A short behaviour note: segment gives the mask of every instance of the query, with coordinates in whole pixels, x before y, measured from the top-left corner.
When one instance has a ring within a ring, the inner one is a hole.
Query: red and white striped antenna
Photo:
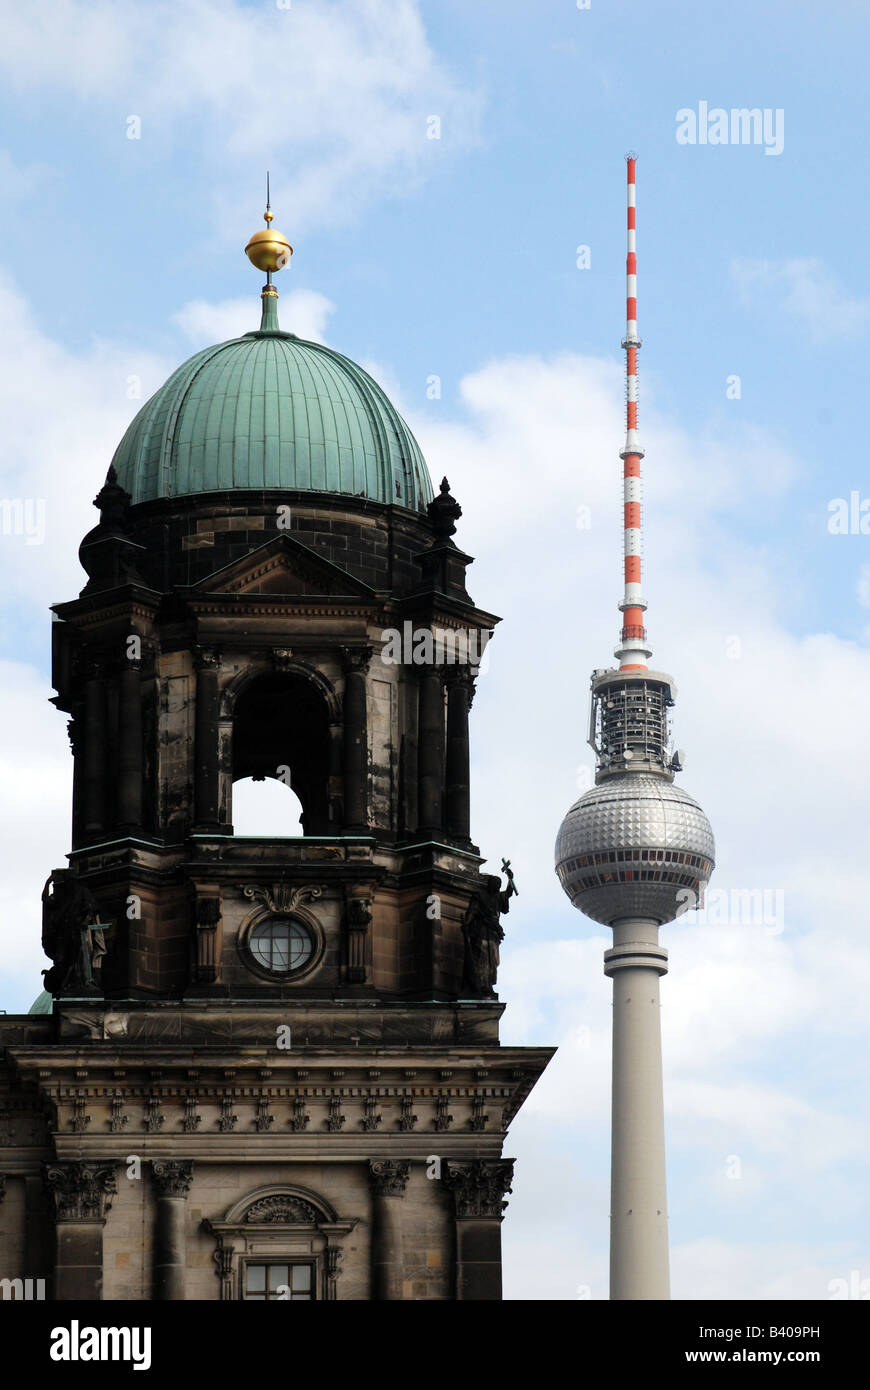
[[[620,671],[646,670],[651,651],[647,648],[643,614],[646,608],[642,593],[642,555],[641,460],[644,455],[637,432],[637,353],[642,344],[637,331],[636,196],[636,155],[630,152],[626,155],[627,173],[626,335],[622,345],[626,353],[626,441],[620,455],[623,460],[624,496],[624,598],[619,606],[623,615],[620,645],[614,653],[620,661]]]

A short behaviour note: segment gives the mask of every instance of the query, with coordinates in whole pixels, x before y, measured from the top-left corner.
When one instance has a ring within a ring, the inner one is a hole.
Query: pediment
[[[373,599],[375,591],[346,571],[289,535],[281,535],[201,580],[190,589],[192,593],[286,596],[295,597],[351,597],[368,600]]]

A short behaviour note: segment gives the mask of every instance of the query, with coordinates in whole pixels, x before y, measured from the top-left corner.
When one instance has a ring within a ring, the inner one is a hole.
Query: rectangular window
[[[243,1298],[247,1301],[277,1301],[300,1300],[311,1301],[314,1297],[313,1265],[309,1263],[286,1263],[247,1263],[244,1268],[244,1285]]]

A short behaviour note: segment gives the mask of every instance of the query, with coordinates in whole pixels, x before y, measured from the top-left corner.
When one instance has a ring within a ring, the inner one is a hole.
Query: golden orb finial
[[[264,217],[267,226],[252,235],[245,249],[248,258],[258,270],[267,272],[270,284],[272,273],[288,266],[294,250],[285,236],[271,226],[274,219],[271,209],[270,202],[269,176],[267,172],[267,193]]]

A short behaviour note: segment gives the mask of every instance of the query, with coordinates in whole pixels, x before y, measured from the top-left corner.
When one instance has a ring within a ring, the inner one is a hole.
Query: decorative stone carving
[[[403,1132],[409,1132],[414,1129],[418,1121],[418,1116],[412,1113],[413,1101],[411,1096],[403,1096],[400,1101],[400,1114],[398,1124],[398,1129]]]
[[[341,652],[345,674],[356,672],[363,675],[367,673],[374,649],[368,645],[363,647],[342,647]]]
[[[365,1096],[364,1103],[364,1115],[360,1122],[365,1132],[374,1132],[382,1124],[382,1117],[378,1111],[378,1097],[374,1095]]]
[[[481,1095],[475,1095],[472,1100],[472,1112],[469,1122],[469,1129],[476,1132],[484,1131],[490,1117],[485,1113],[485,1098]]]
[[[433,1127],[436,1132],[443,1132],[447,1130],[452,1123],[454,1118],[452,1114],[448,1112],[449,1100],[448,1095],[442,1094],[437,1097],[435,1107],[436,1112],[433,1122]]]
[[[232,1298],[233,1249],[231,1245],[225,1245],[221,1235],[217,1235],[218,1243],[212,1254],[212,1258],[221,1286],[221,1301],[227,1301]],[[203,1222],[207,1229],[211,1229],[209,1222]]]
[[[79,550],[79,560],[89,577],[84,592],[106,590],[125,583],[144,584],[138,565],[145,549],[134,540],[128,531],[130,496],[120,485],[114,467],[110,466],[103,486],[92,503],[100,511],[100,521],[82,540]]]
[[[196,967],[198,982],[206,984],[216,982],[218,973],[216,951],[217,928],[221,918],[221,902],[219,897],[204,897],[197,900],[195,912],[196,920]]]
[[[321,1219],[313,1206],[302,1199],[289,1195],[276,1195],[261,1199],[248,1208],[245,1218],[246,1224],[272,1224],[276,1223],[314,1225]]]
[[[151,1164],[152,1178],[159,1197],[187,1197],[193,1177],[193,1160],[166,1160],[153,1160]]]
[[[218,1123],[218,1130],[223,1133],[231,1132],[235,1127],[238,1121],[238,1117],[233,1111],[233,1097],[230,1095],[224,1095],[221,1099],[221,1111]]]
[[[144,1127],[147,1132],[152,1133],[159,1132],[165,1122],[165,1118],[161,1113],[162,1099],[159,1094],[153,1093],[146,1098],[144,1120]]]
[[[341,1271],[340,1267],[345,1252],[338,1246],[333,1244],[327,1247],[326,1254],[327,1300],[332,1301],[337,1300],[337,1281]]]
[[[268,1094],[261,1093],[257,1098],[256,1109],[255,1127],[258,1133],[268,1133],[270,1128],[274,1123],[275,1116],[270,1113],[271,1100]]]
[[[302,1097],[295,1097],[293,1101],[293,1112],[289,1121],[290,1128],[295,1132],[302,1132],[307,1128],[310,1122],[310,1117],[307,1113],[305,1099]]]
[[[410,1160],[399,1160],[379,1159],[369,1161],[369,1176],[373,1192],[379,1196],[403,1196],[406,1188],[410,1172]]]
[[[187,1133],[195,1133],[201,1123],[202,1118],[198,1111],[198,1095],[194,1092],[187,1092],[184,1103],[184,1115],[182,1121],[182,1130]]]
[[[57,1222],[103,1222],[111,1205],[111,1198],[117,1191],[114,1163],[72,1161],[49,1162],[43,1166],[44,1185],[54,1204],[55,1215]]]
[[[123,1113],[125,1103],[125,1099],[122,1092],[117,1092],[112,1096],[111,1105],[111,1116],[109,1125],[111,1133],[122,1133],[124,1128],[129,1123],[129,1117]]]
[[[427,505],[427,513],[432,524],[436,539],[436,543],[445,541],[456,532],[456,522],[462,514],[462,508],[451,494],[449,483],[445,475],[441,482],[438,496]]]
[[[345,1124],[345,1117],[341,1112],[341,1096],[330,1096],[328,1103],[328,1113],[326,1121],[326,1129],[330,1132],[339,1132]]]
[[[102,992],[100,981],[102,962],[107,953],[106,936],[109,924],[100,922],[97,904],[90,890],[70,869],[55,869],[48,878],[42,891],[42,943],[45,953],[53,962],[51,969],[43,972],[46,990],[53,995],[65,993],[100,996]]]
[[[196,670],[200,671],[204,670],[217,672],[220,670],[222,662],[222,656],[219,649],[197,648],[195,651],[195,662]]]
[[[347,969],[347,978],[349,983],[364,983],[366,978],[366,939],[369,925],[372,920],[370,900],[354,898],[348,902],[346,915],[348,960]]]
[[[296,907],[306,901],[315,900],[322,896],[323,888],[316,886],[291,887],[287,884],[279,883],[270,888],[257,885],[242,885],[240,890],[245,897],[261,903],[271,912],[280,914],[293,912]]]
[[[453,1192],[457,1219],[478,1217],[501,1218],[508,1204],[504,1196],[511,1191],[514,1165],[514,1160],[475,1160],[460,1162],[449,1160],[445,1166],[444,1179]]]
[[[503,860],[502,867],[507,877],[507,887],[502,889],[500,875],[483,875],[483,886],[478,888],[467,909],[463,923],[463,932],[465,944],[465,956],[463,985],[475,994],[493,997],[499,962],[499,947],[504,938],[504,931],[500,924],[500,913],[508,913],[511,896],[518,895],[509,861]]]
[[[86,1129],[91,1122],[91,1116],[86,1113],[87,1098],[86,1093],[82,1092],[74,1097],[74,1111],[71,1126],[74,1132],[81,1134],[85,1133]]]

